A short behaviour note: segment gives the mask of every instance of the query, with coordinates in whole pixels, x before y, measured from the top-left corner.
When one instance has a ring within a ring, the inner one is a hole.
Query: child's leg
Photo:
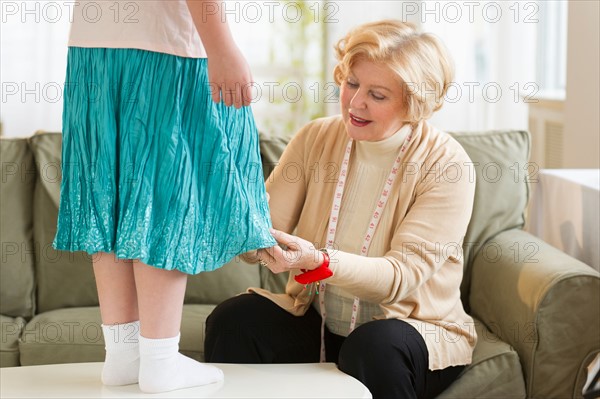
[[[137,383],[139,374],[139,321],[137,299],[132,260],[116,260],[114,254],[104,253],[97,253],[93,259],[93,266],[99,298],[106,352],[106,356],[102,374],[102,382],[107,385],[124,385]]]
[[[168,338],[176,336],[180,330],[184,297],[187,281],[187,274],[175,270],[169,271],[149,266],[137,261],[133,267],[139,303],[139,314],[141,322],[141,336],[148,338]]]
[[[99,298],[101,315],[103,324],[108,325],[122,324],[139,320],[136,288],[132,260],[115,259],[114,254],[99,252],[93,258],[93,266]]]
[[[183,303],[187,279],[187,275],[178,271],[167,271],[149,266],[137,261],[134,265],[135,282],[137,287],[140,321],[141,325],[140,342],[140,366],[139,381],[141,390],[150,393],[156,393],[203,385],[220,381],[224,378],[220,369],[200,363],[179,353],[179,334],[181,323]]]

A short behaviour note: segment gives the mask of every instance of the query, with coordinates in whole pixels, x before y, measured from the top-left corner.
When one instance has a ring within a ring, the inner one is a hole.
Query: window
[[[566,84],[566,64],[567,30],[567,1],[540,1],[537,3],[539,7],[539,20],[537,28],[537,54],[536,79],[540,91],[544,93],[551,93],[564,99]]]

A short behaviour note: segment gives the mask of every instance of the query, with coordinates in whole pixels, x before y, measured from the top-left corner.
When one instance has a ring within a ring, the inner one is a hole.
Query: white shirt
[[[341,205],[335,242],[338,250],[359,254],[364,243],[364,237],[376,206],[392,167],[406,138],[412,129],[411,124],[406,124],[393,135],[385,139],[375,142],[360,140],[355,140],[355,144]],[[330,332],[342,336],[348,336],[354,301],[354,295],[340,287],[327,284],[325,294],[326,324]],[[383,310],[376,304],[361,300],[360,303],[355,328],[374,319],[377,316],[383,317]],[[382,257],[389,251],[389,247],[384,246],[384,242],[373,240],[367,256],[376,257]],[[389,225],[393,221],[388,217],[381,217],[379,229],[385,231],[390,229]],[[313,306],[319,311],[318,296],[314,297]]]
[[[73,7],[73,15],[68,45],[75,47],[126,48],[134,48],[192,58],[206,58],[206,53],[188,7],[185,0],[150,1],[110,0],[78,0]]]

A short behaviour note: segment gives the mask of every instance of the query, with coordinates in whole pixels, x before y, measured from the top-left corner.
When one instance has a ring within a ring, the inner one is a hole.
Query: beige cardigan
[[[331,267],[335,275],[325,281],[329,285],[336,285],[366,301],[379,304],[385,318],[396,318],[409,322],[422,334],[429,352],[429,368],[433,370],[470,363],[476,335],[472,318],[466,314],[462,306],[459,288],[463,273],[462,243],[472,211],[475,183],[475,176],[471,161],[462,147],[454,139],[422,121],[414,127],[412,140],[403,157],[401,169],[381,218],[391,218],[385,231],[378,227],[373,238],[373,247],[377,241],[383,241],[386,255],[379,257],[363,256],[338,250],[331,253]],[[270,208],[273,225],[276,229],[295,234],[315,244],[317,248],[325,246],[327,228],[333,195],[345,149],[349,139],[340,115],[316,120],[303,127],[292,139],[266,183],[270,198]],[[294,315],[303,315],[311,304],[316,290],[305,289],[293,279],[291,272],[285,294],[274,294],[261,288],[249,288],[249,292],[255,292],[268,298]],[[357,232],[357,239],[362,243],[364,232]]]

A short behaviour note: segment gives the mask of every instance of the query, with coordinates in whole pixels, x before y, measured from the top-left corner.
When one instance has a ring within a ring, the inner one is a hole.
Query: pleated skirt
[[[237,255],[254,249],[270,247],[277,244],[268,231],[271,225],[263,178],[257,131],[250,107],[238,109],[211,101],[206,59],[185,58],[167,54],[135,49],[86,48],[70,47],[64,93],[61,190],[56,235],[52,245],[57,250],[114,253],[118,259],[136,259],[154,267],[194,274],[219,268]]]

